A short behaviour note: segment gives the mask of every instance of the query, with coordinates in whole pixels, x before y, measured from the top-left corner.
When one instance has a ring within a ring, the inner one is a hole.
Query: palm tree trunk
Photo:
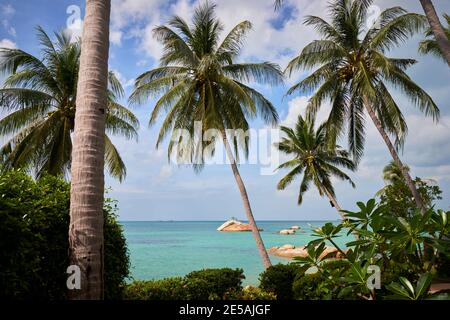
[[[223,142],[226,150],[227,155],[230,161],[232,170],[237,184],[240,192],[247,218],[251,227],[253,235],[255,239],[259,253],[263,262],[263,264],[266,269],[272,266],[270,259],[267,252],[263,241],[256,223],[253,215],[247,192],[243,181],[240,174],[235,160],[230,146],[227,139],[226,132],[222,131]]]
[[[431,0],[420,0],[422,6],[426,15],[428,20],[437,42],[447,62],[450,67],[450,42],[446,35],[443,27],[437,14],[434,6]]]
[[[69,295],[70,299],[103,299],[103,222],[104,178],[104,159],[105,109],[107,105],[107,88],[108,66],[110,6],[110,0],[86,0],[86,11],[83,30],[78,84],[77,91],[73,149],[72,154],[71,191],[69,240],[71,265],[77,265],[81,271],[81,290],[70,290]]]
[[[342,210],[337,200],[328,190],[324,190],[324,192],[327,196],[334,207],[345,221],[346,217],[342,214],[341,210]]]
[[[403,164],[398,155],[396,149],[390,140],[389,136],[388,136],[383,127],[381,122],[378,118],[370,103],[369,99],[365,96],[364,101],[365,107],[368,113],[376,127],[386,144],[390,152],[393,159],[397,165],[400,169],[405,179],[406,183],[412,194],[415,200],[417,207],[423,212],[425,211],[425,207],[423,203],[422,199],[408,171]]]

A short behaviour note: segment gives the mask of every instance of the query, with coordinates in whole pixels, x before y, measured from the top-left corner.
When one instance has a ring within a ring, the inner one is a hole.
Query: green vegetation
[[[291,300],[293,297],[292,285],[297,275],[301,269],[297,265],[289,264],[278,264],[269,268],[262,273],[259,278],[260,282],[260,288],[268,292],[272,292],[279,300]]]
[[[224,268],[222,269],[206,269],[192,272],[182,278],[170,278],[161,280],[147,281],[138,281],[126,286],[124,293],[124,299],[132,300],[212,300],[239,297],[244,297],[249,298],[253,296],[256,298],[264,294],[258,290],[242,291],[242,280],[245,278],[242,269],[234,269]]]
[[[41,48],[41,57],[36,57],[19,49],[0,48],[0,73],[7,75],[0,93],[0,109],[7,113],[0,121],[0,135],[9,138],[0,150],[0,160],[3,160],[4,169],[21,168],[40,177],[46,173],[54,175],[67,174],[71,165],[72,137],[75,117],[77,86],[80,57],[80,42],[71,43],[68,33],[55,33],[56,42],[52,41],[45,31],[39,27],[37,33]],[[126,167],[118,152],[108,135],[119,135],[128,139],[137,138],[138,120],[131,111],[117,102],[124,94],[124,89],[112,71],[109,75],[108,105],[106,109],[105,161],[111,175],[121,180],[126,176]]]
[[[164,112],[166,116],[162,123],[157,140],[157,148],[167,135],[171,134],[171,140],[168,145],[169,158],[174,150],[179,164],[191,164],[198,172],[203,166],[206,157],[213,157],[217,142],[222,141],[243,202],[246,215],[252,229],[259,252],[265,267],[269,267],[271,263],[255,221],[246,189],[237,165],[240,151],[247,157],[249,150],[249,140],[245,132],[250,128],[248,121],[260,117],[267,124],[274,125],[278,124],[278,114],[274,105],[259,92],[247,84],[254,82],[263,85],[275,86],[283,83],[283,75],[278,65],[269,62],[255,63],[236,62],[246,34],[251,28],[250,21],[244,21],[235,26],[220,43],[220,37],[224,27],[215,14],[215,6],[206,1],[195,9],[191,26],[179,16],[174,16],[169,22],[169,26],[159,26],[154,29],[154,34],[164,47],[164,53],[160,60],[160,67],[144,73],[137,78],[134,91],[129,99],[133,103],[144,103],[150,98],[163,94],[155,104],[150,119],[150,125],[154,125],[160,114]],[[189,134],[187,140],[180,135],[180,129]],[[204,137],[210,135],[212,130],[215,134],[210,137],[211,141],[205,141]],[[195,130],[198,123],[200,131]],[[226,130],[233,130],[231,135]],[[204,150],[207,145],[210,151]]]
[[[341,180],[347,181],[354,187],[356,186],[348,175],[337,167],[342,167],[354,171],[357,167],[349,157],[348,152],[337,146],[330,149],[326,142],[327,132],[326,133],[327,123],[321,124],[316,131],[315,124],[315,116],[310,116],[304,119],[300,114],[294,129],[281,126],[281,131],[287,135],[278,145],[278,149],[292,157],[289,161],[281,164],[279,168],[290,168],[291,170],[278,184],[278,190],[284,190],[299,175],[303,174],[303,178],[300,186],[298,198],[299,206],[303,200],[303,194],[309,189],[311,182],[315,185],[321,196],[327,196],[335,208],[340,212],[341,209],[336,199],[334,188],[331,181],[331,177],[335,177]]]
[[[84,291],[81,297],[136,300],[228,300],[403,299],[407,300],[450,299],[449,293],[430,294],[431,283],[450,279],[450,211],[435,209],[435,202],[442,199],[442,190],[432,181],[411,176],[410,168],[401,161],[399,154],[406,141],[408,128],[404,114],[394,95],[397,90],[420,112],[438,122],[441,112],[432,97],[408,75],[407,70],[418,62],[411,58],[389,58],[390,52],[424,29],[426,38],[420,43],[419,52],[434,55],[446,61],[450,55],[444,33],[437,37],[436,26],[441,23],[427,12],[431,27],[425,16],[394,7],[383,10],[373,23],[368,24],[371,0],[334,0],[329,3],[330,22],[318,16],[307,16],[304,24],[315,28],[320,37],[307,45],[288,64],[284,74],[278,65],[268,61],[247,63],[239,60],[245,37],[252,27],[248,20],[237,24],[225,37],[221,36],[224,27],[215,14],[215,6],[207,1],[195,8],[191,25],[179,16],[173,16],[167,24],[154,28],[154,35],[164,48],[159,66],[138,76],[129,103],[142,104],[157,98],[150,117],[150,125],[155,125],[160,115],[164,115],[156,142],[157,149],[169,135],[168,156],[175,154],[179,163],[190,163],[198,173],[219,142],[224,145],[265,270],[260,276],[260,287],[242,287],[243,269],[206,269],[192,272],[182,277],[126,283],[130,265],[125,236],[117,220],[117,203],[106,198],[103,205],[104,235],[96,228],[91,228],[91,241],[78,241],[86,226],[74,231],[70,243],[86,248],[105,248],[93,262],[81,255],[87,274],[95,266],[96,275],[104,274],[104,293],[100,275],[93,278],[95,295]],[[81,41],[72,42],[67,33],[55,33],[55,42],[41,27],[36,33],[40,44],[40,57],[18,49],[0,48],[0,71],[6,78],[0,90],[0,138],[5,142],[0,149],[0,299],[60,300],[68,298],[66,284],[69,261],[70,183],[65,181],[72,166],[72,146],[76,111],[92,102],[103,101],[99,111],[106,116],[97,117],[84,132],[90,146],[103,143],[103,120],[106,124],[104,156],[102,146],[96,149],[97,157],[89,164],[83,155],[73,161],[78,170],[72,176],[88,180],[94,175],[90,170],[104,158],[109,173],[121,181],[126,177],[126,167],[109,135],[117,135],[130,139],[137,138],[138,120],[120,101],[126,94],[114,72],[108,72],[103,57],[104,77],[100,74],[94,80],[108,86],[77,104],[77,86],[80,69]],[[276,147],[291,158],[278,168],[291,170],[278,182],[277,189],[283,190],[302,175],[297,200],[299,206],[312,183],[322,196],[326,196],[344,218],[339,224],[327,223],[313,231],[315,239],[306,246],[307,256],[294,258],[294,263],[272,266],[254,218],[247,191],[238,168],[239,159],[248,156],[250,142],[246,134],[252,120],[261,119],[264,124],[274,126],[279,123],[277,107],[251,85],[279,86],[296,71],[312,72],[290,88],[286,94],[311,95],[305,116],[299,116],[294,128],[280,127],[285,136]],[[376,194],[380,199],[357,203],[357,212],[342,210],[337,201],[332,179],[337,178],[355,185],[345,170],[356,171],[364,152],[368,114],[394,159],[382,172],[386,186]],[[103,169],[95,171],[97,196],[73,201],[81,210],[72,217],[77,222],[91,214],[99,222],[102,217]],[[332,103],[328,119],[316,128],[316,115],[327,102]],[[341,248],[335,240],[344,234],[353,234],[356,238]],[[380,270],[380,289],[367,285]],[[450,16],[444,15],[448,25],[444,32],[450,40]],[[179,129],[187,130],[192,140],[179,136]],[[340,253],[324,254],[330,244]],[[211,131],[219,134],[209,141],[203,140]],[[346,135],[347,150],[338,145]],[[107,30],[109,20],[97,16]],[[99,135],[90,134],[93,128],[102,129]],[[107,40],[103,39],[103,54],[107,53]],[[276,9],[285,1],[276,0]],[[86,34],[95,39],[92,29]],[[107,38],[108,32],[98,35]]]
[[[438,43],[431,28],[430,28],[425,32],[426,39],[420,42],[419,47],[419,52],[423,54],[431,54],[445,62],[447,61],[443,53],[441,48]],[[447,25],[444,31],[447,36],[447,37],[450,41],[450,15],[446,14],[444,14],[444,18],[447,23]]]
[[[313,93],[306,111],[313,116],[321,109],[326,101],[330,101],[331,109],[327,123],[327,133],[329,144],[332,148],[345,131],[347,133],[348,147],[355,160],[359,161],[362,157],[365,143],[365,114],[367,113],[383,139],[393,159],[401,170],[406,182],[412,193],[418,207],[424,211],[425,206],[398,154],[398,148],[404,144],[408,128],[401,108],[391,94],[390,88],[394,87],[406,96],[414,106],[426,115],[438,121],[440,113],[439,109],[433,100],[405,71],[417,62],[407,58],[391,58],[386,55],[389,51],[399,46],[411,36],[425,28],[427,24],[426,18],[421,15],[407,12],[400,7],[394,7],[384,10],[368,30],[368,10],[373,1],[369,0],[361,1],[337,0],[329,3],[328,11],[332,22],[327,22],[323,18],[315,16],[307,16],[304,24],[312,26],[322,37],[308,44],[297,57],[291,60],[286,69],[288,76],[298,70],[314,70],[311,74],[288,90],[288,95],[295,93]],[[391,140],[392,136],[395,141],[395,147]]]
[[[67,298],[66,283],[67,277],[66,270],[69,264],[68,250],[69,208],[70,200],[69,195],[70,185],[60,178],[44,174],[39,180],[35,181],[20,170],[0,173],[0,265],[2,266],[0,274],[0,298],[13,299],[58,300]],[[117,222],[115,214],[116,209],[114,201],[108,200],[105,205],[104,211],[105,219],[104,231],[105,235],[105,299],[120,299],[122,288],[129,273],[129,259],[125,240],[121,227]]]
[[[319,274],[315,276],[308,276],[318,289],[314,289],[313,293],[318,295],[317,298],[323,298],[324,293],[330,297],[336,298],[355,297],[362,299],[383,299],[388,297],[387,290],[400,289],[394,283],[404,278],[410,281],[420,281],[422,276],[438,278],[448,271],[448,266],[443,267],[442,260],[448,261],[450,253],[450,225],[449,220],[450,212],[430,209],[424,215],[417,209],[413,214],[405,217],[392,215],[388,206],[378,204],[372,199],[366,203],[358,202],[360,210],[356,212],[345,211],[346,216],[349,220],[335,226],[330,222],[313,232],[318,239],[311,242],[307,245],[308,257],[296,257],[294,262],[306,270],[314,267]],[[329,257],[320,255],[325,251],[325,242],[331,242],[344,256],[338,268],[328,268]],[[381,273],[381,282],[383,287],[379,290],[372,290],[367,285],[373,266],[377,266]],[[347,250],[343,250],[337,246],[333,239],[339,237],[344,231],[355,234],[358,239],[346,244]],[[426,280],[427,287],[419,290],[427,292],[431,281]],[[305,291],[307,298],[311,298],[311,291]],[[424,293],[413,297],[419,298],[428,296]],[[298,290],[303,293],[297,284],[296,289],[298,298]]]

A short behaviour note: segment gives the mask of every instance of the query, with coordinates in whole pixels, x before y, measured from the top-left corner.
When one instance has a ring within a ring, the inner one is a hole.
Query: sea
[[[121,221],[127,241],[131,263],[131,280],[141,280],[160,279],[171,277],[183,276],[192,271],[208,268],[243,268],[245,277],[244,285],[257,285],[259,275],[263,270],[262,263],[251,232],[226,233],[215,230],[225,221]],[[315,238],[312,234],[313,229],[323,225],[328,221],[260,221],[256,223],[262,230],[261,235],[267,249],[274,246],[281,246],[287,244],[302,246]],[[299,225],[300,229],[295,235],[280,235],[278,231]],[[345,247],[345,243],[350,242],[350,237],[343,234],[335,240],[339,246]],[[289,263],[289,259],[270,256],[273,264],[280,263]]]

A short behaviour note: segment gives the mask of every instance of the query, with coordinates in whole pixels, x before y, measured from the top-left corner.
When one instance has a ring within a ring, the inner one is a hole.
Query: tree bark
[[[263,262],[263,264],[266,269],[272,266],[270,259],[267,252],[262,238],[253,215],[246,188],[240,174],[234,157],[230,146],[227,139],[226,132],[222,131],[222,136],[227,155],[230,161],[232,170],[234,176],[239,189],[244,206],[245,212],[250,225],[252,230],[253,235],[255,239],[259,253]]]
[[[80,63],[76,102],[76,108],[71,171],[71,193],[69,239],[71,264],[79,267],[81,271],[81,289],[68,290],[70,299],[94,300],[103,299],[103,222],[104,180],[104,159],[105,109],[107,105],[107,85],[109,44],[110,0],[86,0],[86,11],[83,28]]]
[[[420,0],[420,1],[425,13],[436,40],[449,66],[450,66],[450,41],[447,37],[443,27],[440,21],[439,17],[431,0]]]
[[[417,207],[423,212],[425,211],[425,207],[422,199],[408,171],[403,164],[400,158],[397,153],[396,149],[390,140],[390,139],[383,127],[381,122],[378,118],[370,103],[368,97],[364,98],[364,103],[365,107],[375,126],[379,132],[386,144],[390,152],[393,159],[397,165],[401,170],[403,176],[407,185],[411,192],[415,200]]]
[[[324,189],[324,192],[329,199],[330,201],[341,216],[343,220],[347,220],[346,219],[344,215],[341,211],[342,209],[337,201],[337,200],[331,193]]]

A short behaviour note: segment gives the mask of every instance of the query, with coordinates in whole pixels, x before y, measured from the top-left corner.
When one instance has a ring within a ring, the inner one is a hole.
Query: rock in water
[[[232,220],[229,220],[223,224],[218,228],[217,227],[217,231],[226,232],[243,232],[252,231],[250,224],[246,224],[234,219],[230,219]],[[263,229],[259,229],[260,232]]]
[[[284,229],[286,230],[282,230],[278,233],[280,234],[283,235],[291,235],[295,234],[295,230],[289,229]]]

